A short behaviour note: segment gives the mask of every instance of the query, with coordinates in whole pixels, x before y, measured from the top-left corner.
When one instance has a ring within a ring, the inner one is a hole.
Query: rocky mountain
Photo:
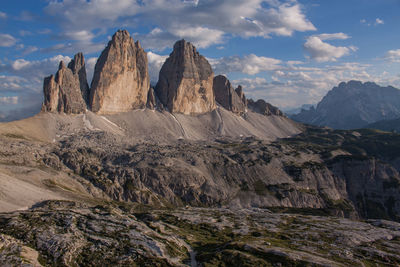
[[[382,87],[374,83],[370,82],[363,83],[358,81],[341,82],[338,87],[334,87],[318,104],[316,109],[304,110],[298,114],[290,117],[297,121],[309,124],[321,126],[326,126],[338,129],[350,129],[361,128],[371,123],[381,120],[388,120],[400,117],[400,90],[390,86],[386,87]]]
[[[267,116],[275,115],[278,116],[284,116],[284,114],[276,107],[268,103],[261,99],[258,100],[254,102],[252,99],[248,99],[247,102],[248,108],[253,111],[261,114]]]
[[[101,54],[96,64],[93,78],[91,86],[90,101],[91,111],[102,114],[124,112],[139,108],[144,108],[147,103],[147,98],[150,85],[148,70],[147,54],[138,41],[135,43],[126,30],[120,30],[115,33],[105,49]]]
[[[55,76],[52,75],[45,78],[43,87],[44,91],[44,102],[42,108],[43,111],[54,112],[63,112],[69,114],[73,113],[77,114],[85,112],[87,107],[84,97],[85,91],[81,91],[81,88],[87,84],[86,79],[86,74],[84,77],[83,73],[86,73],[84,69],[84,63],[82,66],[78,66],[79,62],[73,61],[66,67],[63,61],[60,62],[59,68]],[[75,60],[80,58],[80,63],[84,62],[83,55],[79,54],[75,56]]]
[[[215,110],[217,102],[225,109],[237,115],[246,114],[248,105],[251,110],[266,116],[275,115],[280,116],[284,115],[278,109],[262,100],[248,102],[241,86],[234,90],[228,79],[221,75],[214,77],[211,67],[206,58],[199,54],[192,44],[183,40],[176,42],[173,51],[160,70],[159,80],[155,88],[150,88],[148,69],[147,55],[139,42],[135,42],[126,30],[120,30],[115,33],[105,49],[97,60],[91,87],[88,86],[84,58],[82,53],[76,54],[66,69],[64,63],[60,63],[60,68],[55,77],[51,76],[46,78],[44,82],[44,91],[45,99],[42,111],[66,113],[83,113],[88,109],[98,114],[116,114],[144,108],[162,110],[167,109],[170,113],[192,115],[209,113]]]
[[[245,97],[243,92],[239,90],[239,95],[232,86],[230,82],[226,77],[222,75],[217,75],[219,76],[214,77],[213,84],[213,89],[215,96],[216,101],[224,108],[237,114],[243,114],[246,110],[247,105],[245,105],[246,102]]]
[[[240,85],[235,91],[225,76],[215,77],[207,60],[197,52],[193,45],[182,40],[176,43],[173,51],[160,71],[160,80],[154,90],[148,83],[146,53],[125,31],[117,31],[97,62],[87,110],[85,100],[88,92],[83,55],[77,54],[67,68],[62,62],[55,77],[46,78],[44,86],[45,100],[43,112],[28,119],[0,124],[0,265],[11,266],[301,266],[340,266],[399,265],[400,242],[400,134],[364,129],[351,131],[305,126],[288,119],[279,109],[262,100],[247,100]],[[63,113],[82,113],[69,116]]]
[[[87,105],[88,107],[90,102],[89,96],[90,98],[90,89],[87,80],[86,70],[85,61],[84,57],[82,53],[77,53],[68,65],[68,68],[71,69],[73,74],[78,77],[80,86],[80,89],[84,100]]]
[[[244,93],[243,89],[241,85],[237,85],[239,86],[235,89],[236,92],[239,96],[245,106],[247,107],[248,103]]]
[[[194,46],[190,43],[180,39],[174,46],[173,51],[160,70],[159,80],[155,88],[156,93],[163,104],[167,107],[170,112],[188,114],[199,114],[209,112],[215,109],[215,99],[213,89],[213,81],[214,75],[211,67],[206,58],[199,54]]]

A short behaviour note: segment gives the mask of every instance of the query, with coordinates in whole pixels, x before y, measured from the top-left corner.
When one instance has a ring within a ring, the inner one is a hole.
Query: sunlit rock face
[[[104,114],[123,112],[139,108],[144,108],[147,103],[147,99],[150,83],[148,71],[148,66],[147,55],[138,42],[135,43],[126,30],[119,30],[114,35],[108,45],[102,53],[97,62],[95,68],[93,80],[91,85],[90,104],[92,112]]]

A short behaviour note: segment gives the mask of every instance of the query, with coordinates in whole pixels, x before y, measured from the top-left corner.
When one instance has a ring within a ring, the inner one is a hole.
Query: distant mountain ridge
[[[299,113],[290,117],[299,122],[305,123],[318,126],[326,126],[337,129],[347,129],[362,128],[372,123],[382,120],[390,120],[400,117],[400,90],[391,86],[382,87],[372,82],[349,81],[341,83],[330,91],[327,94],[318,104],[316,108],[311,108],[308,110],[303,110]]]

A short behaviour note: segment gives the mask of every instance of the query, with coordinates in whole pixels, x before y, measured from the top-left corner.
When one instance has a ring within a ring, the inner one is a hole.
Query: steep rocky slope
[[[247,102],[248,108],[253,111],[267,116],[273,115],[280,116],[284,116],[282,112],[276,107],[268,103],[261,99],[254,101],[252,99],[248,99]]]
[[[126,30],[119,30],[114,35],[108,45],[102,53],[97,61],[91,86],[90,105],[92,111],[102,114],[124,112],[139,108],[145,107],[147,103],[147,97],[150,85],[148,70],[147,55],[143,48],[142,49],[138,41],[135,43]]]
[[[156,93],[163,104],[167,107],[170,112],[188,114],[199,114],[209,112],[215,109],[215,99],[213,89],[213,79],[214,75],[211,67],[206,58],[199,54],[196,49],[191,43],[182,40],[175,43],[173,51],[160,70],[159,80],[155,88]]]
[[[371,123],[381,120],[388,120],[400,117],[400,90],[390,86],[386,87],[382,87],[374,83],[370,82],[363,83],[358,81],[351,81],[340,83],[338,87],[334,87],[321,101],[318,105],[316,109],[305,110],[296,115],[290,117],[297,121],[314,125],[323,126],[327,126],[338,129],[352,129],[361,128]]]

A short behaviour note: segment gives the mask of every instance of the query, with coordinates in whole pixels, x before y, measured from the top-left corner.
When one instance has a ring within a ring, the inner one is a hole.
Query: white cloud
[[[14,37],[8,34],[0,34],[0,47],[10,47],[15,45],[17,41]]]
[[[87,75],[87,79],[90,87],[90,84],[93,77],[94,70],[96,62],[97,62],[97,58],[96,57],[92,57],[85,60],[85,64]]]
[[[317,35],[313,35],[319,38],[321,40],[337,40],[337,39],[341,40],[345,40],[351,38],[351,37],[344,33],[340,32],[341,33],[325,34],[327,33]]]
[[[91,41],[95,36],[92,32],[85,30],[79,30],[77,31],[68,31],[63,33],[59,35],[59,38],[71,40],[75,40],[83,42],[91,42]]]
[[[55,73],[57,71],[59,63],[62,59],[66,64],[72,59],[67,56],[58,55],[53,57],[41,60],[30,61],[23,59],[18,59],[7,64],[0,65],[0,72],[8,75],[0,75],[0,90],[4,90],[11,91],[15,90],[17,91],[26,90],[30,91],[41,92],[42,88],[43,78],[50,75]],[[12,79],[12,83],[10,83],[10,79]],[[14,86],[10,85],[14,84]]]
[[[140,7],[136,0],[115,0],[111,1],[103,0],[94,0],[90,1],[76,0],[65,0],[63,1],[51,1],[45,9],[45,11],[48,15],[53,16],[62,27],[70,31],[99,29],[105,27],[104,24],[108,27],[114,27],[118,18],[135,15]]]
[[[150,33],[143,35],[137,35],[133,37],[140,40],[146,49],[151,49],[161,51],[167,48],[172,47],[174,43],[178,40],[183,39],[187,40],[191,42],[198,48],[203,48],[208,47],[213,44],[223,43],[223,38],[224,32],[218,30],[214,30],[202,27],[191,27],[189,26],[185,28],[175,27],[171,28],[169,31],[165,31],[157,27],[153,29]]]
[[[242,57],[236,56],[226,57],[218,59],[209,59],[210,63],[212,66],[216,74],[226,74],[232,72],[239,72],[251,75],[254,75],[262,72],[274,70],[281,68],[280,64],[283,63],[277,59],[259,56],[252,54]]]
[[[360,22],[360,23],[365,25],[367,26],[371,26],[375,25],[373,26],[383,25],[384,23],[384,21],[382,19],[378,18],[377,17],[374,21],[370,22],[365,19],[361,19]]]
[[[380,25],[384,24],[384,21],[382,19],[376,18],[375,23],[375,25]]]
[[[18,71],[30,65],[31,64],[33,64],[29,61],[27,61],[23,59],[18,59],[14,61],[11,65],[12,69],[16,71]]]
[[[350,38],[349,36],[343,33],[337,33],[333,34],[325,34],[315,35],[308,37],[304,46],[305,50],[309,53],[311,58],[319,62],[337,61],[337,59],[350,54],[351,51],[356,51],[357,49],[356,47],[352,46],[345,47],[341,46],[335,46],[325,42],[322,40],[329,40],[340,39],[342,40]]]
[[[103,32],[109,28],[122,27],[144,23],[154,25],[153,30],[146,34],[140,34],[140,39],[148,48],[162,50],[168,47],[172,47],[173,43],[178,39],[184,38],[201,48],[220,43],[232,36],[269,38],[273,35],[291,36],[296,31],[306,31],[315,30],[314,26],[306,17],[300,4],[294,0],[281,2],[281,1],[250,0],[246,1],[238,0],[203,1],[193,0],[149,0],[145,1],[127,0],[116,0],[112,1],[98,0],[87,1],[79,0],[66,0],[62,1],[51,1],[45,9],[46,13],[53,18],[55,22],[59,24],[63,30],[64,34],[71,32]],[[82,41],[75,36],[70,36],[75,40]],[[83,35],[82,38],[90,35]]]
[[[148,67],[150,79],[151,82],[154,86],[157,82],[159,77],[159,72],[161,68],[165,61],[168,57],[167,55],[159,55],[155,53],[151,52],[149,52],[147,53],[148,61]]]
[[[7,14],[5,12],[1,12],[0,10],[0,19],[6,19],[7,18]]]
[[[251,98],[256,99],[262,98],[269,102],[282,108],[288,108],[300,106],[306,103],[311,104],[318,103],[328,91],[341,82],[350,80],[373,81],[387,84],[400,85],[400,76],[396,79],[391,75],[384,77],[370,74],[370,65],[366,65],[357,63],[348,63],[338,64],[317,68],[312,68],[300,66],[293,68],[293,62],[288,63],[280,69],[273,71],[265,77],[243,78],[231,81],[236,86],[241,84],[246,95]]]
[[[2,96],[4,97],[0,97],[0,104],[11,104],[15,105],[18,104],[18,96]]]
[[[400,63],[400,49],[396,49],[398,50],[390,50],[386,53],[385,58],[387,60],[392,62],[396,62]]]

